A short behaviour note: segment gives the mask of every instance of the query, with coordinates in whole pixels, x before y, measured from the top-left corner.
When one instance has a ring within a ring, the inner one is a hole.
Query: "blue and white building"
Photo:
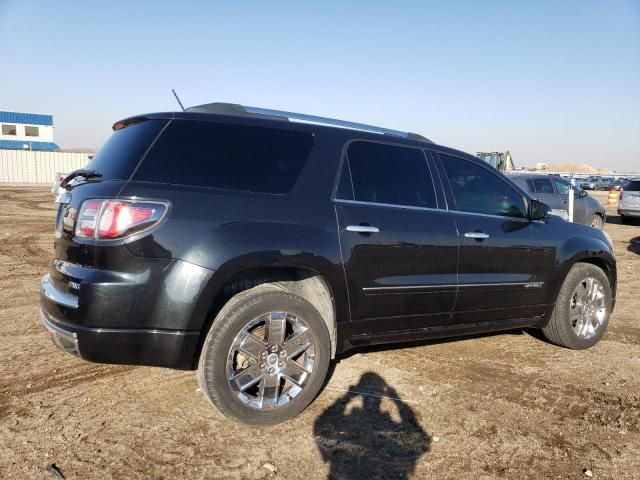
[[[59,146],[53,142],[53,115],[0,111],[0,149],[36,150],[55,151],[59,150]]]

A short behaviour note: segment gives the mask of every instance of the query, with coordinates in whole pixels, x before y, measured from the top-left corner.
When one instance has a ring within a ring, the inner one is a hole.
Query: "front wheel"
[[[257,425],[275,424],[286,420],[298,414],[315,398],[323,384],[330,361],[330,338],[326,324],[319,313],[307,300],[276,284],[263,284],[235,295],[222,309],[216,317],[204,343],[198,367],[198,379],[202,390],[211,402],[227,417],[246,424]]]
[[[603,270],[592,264],[578,263],[573,266],[566,277],[557,299],[548,325],[542,329],[547,339],[558,345],[573,349],[586,349],[596,344],[602,337],[607,327],[612,307],[612,292],[608,278]]]
[[[600,215],[596,213],[591,216],[590,222],[590,226],[597,229],[602,230],[603,226],[603,217]]]

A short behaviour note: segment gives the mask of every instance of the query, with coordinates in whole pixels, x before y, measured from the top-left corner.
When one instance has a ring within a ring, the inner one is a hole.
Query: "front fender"
[[[603,269],[607,275],[609,279],[613,296],[613,306],[615,302],[617,279],[616,260],[611,247],[603,236],[603,238],[598,238],[594,236],[581,235],[577,235],[570,238],[559,246],[556,261],[556,271],[555,271],[552,302],[554,304],[566,277],[573,265],[579,262],[591,263]],[[552,308],[548,310],[546,321],[550,316]]]

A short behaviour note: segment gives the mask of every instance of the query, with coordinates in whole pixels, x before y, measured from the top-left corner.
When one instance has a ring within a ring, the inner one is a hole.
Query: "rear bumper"
[[[194,363],[199,345],[199,330],[181,330],[133,328],[108,328],[80,325],[65,318],[63,312],[76,310],[78,306],[76,297],[56,289],[47,275],[42,279],[40,300],[41,304],[40,317],[54,344],[62,350],[85,360],[100,363],[157,366],[188,370],[194,368]]]
[[[632,217],[640,217],[640,208],[618,208],[618,214],[621,215]]]

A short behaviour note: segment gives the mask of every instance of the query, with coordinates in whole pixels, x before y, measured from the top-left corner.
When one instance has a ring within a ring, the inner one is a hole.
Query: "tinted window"
[[[522,196],[507,183],[496,174],[470,161],[444,154],[440,154],[446,172],[452,188],[457,210],[466,212],[515,217],[526,217],[525,205]]]
[[[532,179],[533,184],[535,193],[548,193],[553,194],[555,192],[551,183],[550,179],[546,178]]]
[[[354,142],[349,146],[347,155],[350,168],[355,200],[380,203],[435,208],[436,202],[432,179],[428,167],[425,155],[421,150],[367,142]]]
[[[568,195],[569,190],[570,186],[570,183],[566,181],[558,179],[553,180],[555,181],[556,187],[559,193],[563,195]]]
[[[290,192],[299,175],[313,144],[313,137],[310,133],[259,127],[179,120],[175,120],[165,130],[145,159],[135,176],[136,180],[279,194]]]
[[[623,186],[623,190],[626,191],[640,191],[640,181],[629,181]]]
[[[93,158],[86,168],[101,172],[104,179],[128,179],[141,158],[161,129],[166,124],[166,120],[147,120],[140,123],[134,124],[114,132]]]

